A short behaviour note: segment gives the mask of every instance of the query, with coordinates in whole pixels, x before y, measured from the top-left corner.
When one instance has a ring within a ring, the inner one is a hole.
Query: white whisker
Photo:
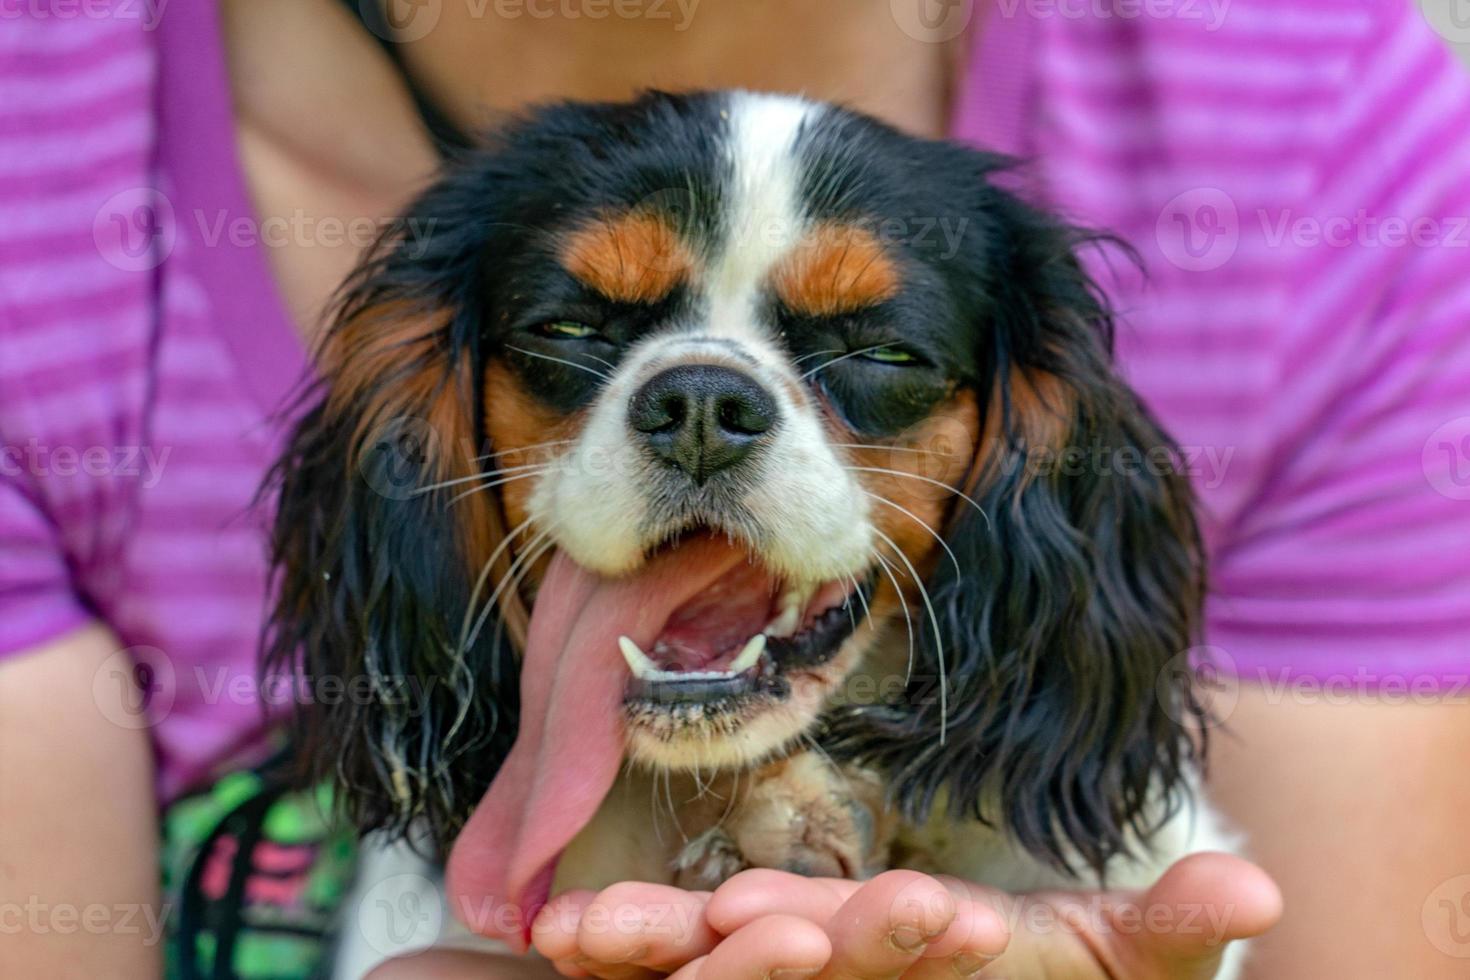
[[[466,649],[472,648],[482,628],[496,606],[497,602],[520,568],[525,567],[539,559],[540,554],[554,545],[550,538],[553,527],[547,527],[538,532],[528,543],[524,552],[516,558],[486,602],[472,629],[465,646]]]
[[[846,443],[833,442],[828,444],[836,448],[867,449],[891,452],[898,452],[914,454],[942,456],[950,459],[956,454],[908,447],[888,446],[878,444]]]
[[[509,532],[484,563],[473,588],[471,596],[467,604],[461,627],[458,650],[460,655],[457,659],[463,660],[463,655],[468,649],[465,641],[473,618],[473,611],[494,563],[512,543],[533,521],[534,517],[528,517]]]
[[[613,378],[610,374],[566,359],[540,353],[513,346],[507,344],[507,349],[512,350],[527,356],[565,365],[591,374],[606,382],[610,382]]]
[[[826,354],[842,354],[842,349],[826,349],[809,353],[800,357],[793,359],[792,364],[799,364],[814,357],[820,356]]]
[[[881,495],[865,490],[860,491],[870,498],[894,508],[911,519],[925,530],[940,546],[948,556],[958,576],[963,577],[963,570],[952,550],[940,535],[928,524],[910,510]]]
[[[940,745],[945,744],[947,727],[947,684],[943,640],[938,618],[927,589],[913,564],[906,555],[891,538],[874,527],[873,532],[884,540],[894,551],[907,569],[918,590],[926,608],[935,637],[936,658],[939,672],[941,717],[940,736]]]
[[[875,549],[871,552],[878,560],[884,571],[894,588],[904,614],[908,637],[908,656],[905,680],[906,687],[911,679],[916,657],[916,649],[915,636],[912,619],[906,598],[897,580],[894,566]]]
[[[529,453],[536,450],[575,443],[575,439],[563,439],[537,443],[522,447],[507,449],[475,457],[473,461],[478,462],[518,453]]]
[[[990,518],[981,505],[966,493],[941,481],[913,473],[879,467],[855,466],[843,466],[850,471],[882,473],[894,476],[918,480],[945,490],[961,499],[976,509],[985,520],[988,530],[991,526]]]
[[[417,496],[429,493],[434,491],[480,480],[489,479],[502,474],[511,474],[535,470],[543,469],[551,464],[539,463],[484,470],[468,476],[459,477],[415,489],[412,495]]]
[[[816,368],[802,374],[801,379],[806,380],[830,366],[834,364],[854,357],[890,346],[891,343],[873,345],[854,351],[850,351],[840,356],[824,362]]]
[[[452,505],[472,495],[521,480],[541,476],[547,467],[539,467],[533,471],[514,475],[469,488],[450,499],[448,503]]]

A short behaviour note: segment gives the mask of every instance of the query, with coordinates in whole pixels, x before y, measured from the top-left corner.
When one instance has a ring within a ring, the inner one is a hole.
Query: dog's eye
[[[898,365],[911,365],[920,363],[918,359],[914,354],[895,346],[882,346],[868,349],[860,354],[862,358],[883,364]]]
[[[536,330],[549,338],[569,339],[586,339],[597,335],[598,331],[589,325],[574,321],[563,320],[550,322],[540,325]]]

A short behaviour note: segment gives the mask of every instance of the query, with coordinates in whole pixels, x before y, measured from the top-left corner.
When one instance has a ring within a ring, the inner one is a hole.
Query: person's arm
[[[1255,980],[1303,977],[1365,978],[1413,977],[1417,980],[1460,980],[1470,971],[1470,834],[1466,834],[1466,814],[1470,812],[1470,726],[1469,689],[1437,698],[1405,699],[1313,695],[1311,686],[1270,689],[1245,685],[1226,720],[1230,732],[1215,741],[1213,796],[1245,831],[1251,853],[1276,877],[1286,897],[1286,912],[1280,927],[1258,941],[1248,975]]]
[[[108,719],[127,716],[123,686],[94,680],[120,646],[103,627],[90,626],[0,662],[0,958],[5,976],[129,980],[152,980],[162,974],[162,916],[160,908],[157,827],[148,731],[123,727]]]

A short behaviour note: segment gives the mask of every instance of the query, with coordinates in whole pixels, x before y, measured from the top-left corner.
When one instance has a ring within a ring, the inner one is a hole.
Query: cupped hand
[[[814,977],[823,980],[922,980],[971,976],[1071,980],[1125,976],[1142,980],[1203,980],[1215,974],[1227,944],[1266,931],[1281,914],[1280,893],[1264,872],[1245,861],[1224,854],[1200,854],[1179,861],[1148,892],[1053,892],[1014,896],[974,884],[905,871],[889,871],[867,882],[805,878],[779,871],[748,871],[723,884],[713,895],[648,884],[625,883],[596,894],[576,891],[559,897],[536,919],[535,946],[562,974],[620,980],[672,973],[676,980],[749,980],[756,977]]]
[[[1202,980],[1214,976],[1229,943],[1266,932],[1281,915],[1281,894],[1267,875],[1252,864],[1227,854],[1195,854],[1173,865],[1148,892],[1053,892],[1015,896],[948,877],[931,878],[910,872],[890,872],[867,882],[804,879],[777,871],[753,871],[734,877],[717,891],[706,906],[706,922],[720,934],[744,934],[752,946],[781,942],[774,915],[823,924],[833,952],[817,977],[834,980],[929,980],[941,977],[1006,977],[1012,980],[1102,980],[1118,976],[1139,980]],[[675,977],[720,980],[751,977],[721,945]],[[926,941],[914,949],[905,938],[917,905],[927,904],[930,925],[939,923],[944,909],[937,888],[952,898],[954,913],[942,932],[920,930]]]

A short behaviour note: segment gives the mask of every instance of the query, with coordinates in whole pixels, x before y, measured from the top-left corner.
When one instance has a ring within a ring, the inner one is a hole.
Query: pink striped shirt
[[[1143,254],[1147,279],[1121,264],[1096,269],[1127,317],[1119,340],[1123,367],[1180,440],[1205,503],[1214,587],[1207,639],[1245,677],[1306,677],[1365,687],[1461,683],[1470,671],[1470,115],[1470,82],[1410,2],[1069,2],[1065,0],[991,0],[957,104],[954,135],[1031,159],[1032,191],[1085,223],[1119,232]],[[202,0],[77,6],[71,18],[0,0],[0,654],[24,650],[93,618],[107,621],[126,646],[95,682],[143,682],[152,700],[117,723],[149,726],[158,744],[162,795],[174,795],[260,731],[262,698],[251,682],[264,602],[264,537],[250,500],[282,437],[275,413],[307,365],[256,242],[230,230],[253,220],[236,156],[215,4]]]
[[[1122,368],[1183,445],[1204,504],[1213,583],[1206,636],[1214,657],[1246,678],[1278,684],[1292,674],[1325,681],[1332,690],[1463,689],[1470,674],[1470,78],[1414,4],[1400,0],[1354,3],[1323,0],[1070,4],[1064,0],[993,0],[956,111],[955,135],[1030,159],[1037,194],[1087,224],[1119,233],[1142,253],[1145,275],[1119,263],[1094,268],[1125,315],[1118,346]]]

